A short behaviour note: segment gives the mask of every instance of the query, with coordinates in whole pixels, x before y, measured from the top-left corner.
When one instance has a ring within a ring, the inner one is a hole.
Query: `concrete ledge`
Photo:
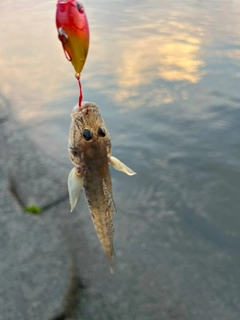
[[[53,224],[49,224],[44,220],[43,215],[35,216],[25,212],[24,207],[31,204],[35,204],[48,211],[56,203],[64,201],[67,197],[66,178],[67,172],[53,167],[55,165],[43,157],[41,153],[31,141],[10,114],[5,100],[1,97],[0,102],[0,178],[0,272],[1,276],[0,287],[0,320],[24,319],[45,320],[54,319],[57,315],[66,314],[66,297],[69,293],[69,286],[72,278],[77,272],[73,274],[74,268],[72,257],[65,239],[58,228]],[[77,280],[75,276],[75,285]]]

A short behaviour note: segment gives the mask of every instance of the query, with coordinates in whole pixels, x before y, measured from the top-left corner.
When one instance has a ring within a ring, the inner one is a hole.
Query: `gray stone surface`
[[[53,318],[64,311],[64,301],[68,288],[74,266],[66,240],[54,224],[47,224],[42,215],[34,216],[24,212],[23,207],[31,203],[50,208],[52,203],[60,201],[66,192],[66,184],[62,182],[61,178],[53,174],[53,165],[40,157],[41,154],[10,114],[5,100],[1,98],[0,104],[0,235],[0,319],[9,320],[22,319],[47,320]],[[14,184],[16,194],[11,192]]]
[[[45,157],[44,150],[39,150],[33,142],[29,138],[26,131],[21,127],[18,124],[11,116],[8,121],[2,122],[2,130],[1,130],[7,152],[7,160],[5,164],[5,170],[8,170],[8,177],[19,201],[26,206],[33,204],[37,204],[39,207],[44,208],[50,206],[54,203],[67,198],[67,190],[66,186],[67,172],[60,167],[56,166],[50,158]],[[51,148],[51,144],[46,147]]]
[[[13,319],[49,319],[54,316],[62,310],[62,302],[64,297],[68,279],[70,272],[70,267],[65,243],[56,231],[51,230],[38,219],[23,213],[21,209],[13,200],[11,195],[5,188],[1,186],[1,192],[0,203],[1,207],[0,224],[0,255],[1,259],[0,266],[1,281],[0,290],[0,319],[8,320]]]
[[[185,228],[183,223],[170,213],[165,213],[159,221],[151,222],[148,218],[144,219],[136,215],[121,210],[115,217],[115,228],[116,271],[115,275],[110,274],[107,261],[99,244],[86,207],[84,197],[82,197],[75,211],[66,216],[58,215],[56,223],[67,227],[72,248],[76,254],[81,278],[85,287],[79,294],[79,306],[70,319],[74,320],[83,319],[89,320],[110,319],[138,319],[145,320],[152,319],[157,320],[161,319],[196,320],[206,319],[227,320],[237,320],[239,313],[239,285],[238,281],[239,269],[238,259],[226,252],[205,241],[199,241],[198,235],[194,236]],[[52,214],[56,216],[60,208],[54,208]],[[227,272],[230,268],[235,276]],[[68,209],[67,205],[62,212]]]

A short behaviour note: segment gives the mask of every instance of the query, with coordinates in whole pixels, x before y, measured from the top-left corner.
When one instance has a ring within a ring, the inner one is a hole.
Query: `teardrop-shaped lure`
[[[89,28],[87,19],[83,5],[79,2],[75,0],[58,0],[57,4],[56,17],[56,25],[57,27],[59,40],[62,42],[63,49],[66,57],[72,64],[78,76],[81,73],[87,57],[89,45]]]

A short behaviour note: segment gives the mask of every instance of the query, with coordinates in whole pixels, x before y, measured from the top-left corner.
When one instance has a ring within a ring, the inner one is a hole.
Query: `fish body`
[[[83,5],[79,2],[75,0],[58,0],[57,4],[56,17],[56,24],[58,32],[58,36],[62,44],[65,55],[71,62],[78,76],[81,73],[87,57],[89,45],[89,28],[87,19]]]
[[[71,211],[73,210],[76,204],[82,188],[84,188],[86,199],[93,222],[98,236],[102,246],[110,262],[112,272],[113,268],[113,255],[114,257],[113,238],[114,231],[113,226],[113,214],[116,210],[112,194],[112,185],[109,167],[111,163],[115,169],[122,171],[132,176],[136,173],[121,162],[121,161],[111,155],[111,141],[110,136],[103,119],[100,114],[98,107],[94,103],[85,102],[80,109],[78,105],[73,109],[69,137],[69,155],[74,167],[69,175],[68,182],[69,195],[70,199]]]

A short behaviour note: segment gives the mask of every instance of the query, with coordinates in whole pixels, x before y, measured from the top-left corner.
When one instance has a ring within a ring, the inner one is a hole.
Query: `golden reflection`
[[[167,23],[161,20],[159,23],[155,21],[151,24],[147,22],[139,29],[127,30],[124,28],[122,34],[128,34],[128,39],[120,37],[115,43],[110,41],[103,44],[100,35],[96,32],[94,36],[93,44],[90,50],[89,61],[91,76],[87,76],[87,85],[92,88],[98,89],[104,94],[111,97],[117,103],[123,104],[127,107],[135,107],[144,105],[147,101],[151,101],[151,105],[157,105],[171,103],[181,95],[184,100],[188,99],[187,92],[181,93],[186,83],[196,84],[200,80],[203,75],[202,68],[204,63],[201,57],[201,53],[203,30],[199,27],[184,21],[182,22],[171,21]],[[167,81],[178,81],[181,86],[177,96],[175,90],[169,89],[166,83],[161,82],[156,90],[156,81],[160,79]],[[107,78],[101,83],[98,81],[106,71],[116,77],[116,85],[113,86],[113,81],[112,77]],[[95,52],[101,52],[101,55],[96,56]],[[147,85],[148,87],[151,92],[148,92]]]
[[[154,19],[145,16],[145,20],[141,23],[125,26],[117,30],[117,35],[110,32],[108,37],[105,29],[101,30],[95,19],[97,15],[97,8],[89,8],[88,12],[89,22],[91,26],[91,41],[89,54],[82,76],[83,88],[95,89],[102,94],[109,96],[113,101],[132,107],[141,106],[150,100],[152,105],[166,104],[172,102],[177,98],[176,91],[167,87],[166,83],[154,84],[158,79],[192,83],[196,83],[202,78],[201,69],[203,62],[200,55],[203,32],[200,27],[185,21],[176,23],[177,16],[173,19]],[[14,22],[18,18],[18,13],[13,12],[11,16],[4,15],[9,6],[0,5],[3,12],[3,17],[0,22],[2,29],[8,24],[7,32],[3,33],[3,40],[0,49],[0,66],[1,72],[0,87],[3,94],[10,97],[18,110],[23,110],[20,115],[23,120],[27,121],[39,114],[47,114],[43,107],[53,101],[75,96],[77,102],[78,92],[77,83],[74,78],[74,71],[71,65],[64,57],[55,27],[55,1],[51,0],[50,3],[33,2],[25,15],[20,15],[20,30]],[[24,29],[24,37],[20,36]],[[187,93],[183,96],[187,100]],[[48,19],[44,19],[47,13]],[[92,99],[85,96],[85,99]],[[10,39],[15,39],[11,43]],[[61,111],[56,109],[56,113]]]
[[[203,30],[198,26],[193,25],[188,22],[181,22],[171,21],[167,23],[162,20],[158,22],[155,21],[151,24],[146,20],[144,25],[132,29],[128,27],[122,29],[122,34],[127,34],[128,38],[119,37],[115,42],[107,39],[103,43],[101,35],[95,30],[92,40],[89,57],[89,69],[90,73],[85,73],[84,77],[89,88],[97,89],[103,94],[112,98],[115,103],[124,105],[126,107],[133,107],[142,106],[151,100],[151,105],[157,105],[171,103],[181,95],[184,100],[188,99],[187,92],[181,93],[186,83],[190,83],[195,84],[200,80],[203,74],[201,70],[204,64],[201,58],[201,53]],[[167,84],[162,81],[155,90],[157,84],[153,82],[160,79],[167,81],[177,81],[182,85],[177,95],[174,90],[168,88]],[[101,81],[106,74],[113,75]],[[97,56],[96,52],[102,52]]]
[[[203,66],[203,62],[200,57],[201,41],[201,30],[195,30],[194,26],[172,22],[165,26],[162,34],[160,29],[158,34],[152,35],[149,33],[147,37],[140,39],[132,39],[122,54],[117,72],[119,84],[120,87],[131,89],[140,85],[148,84],[159,78],[169,81],[187,81],[191,83],[197,83],[201,78],[200,66]]]

